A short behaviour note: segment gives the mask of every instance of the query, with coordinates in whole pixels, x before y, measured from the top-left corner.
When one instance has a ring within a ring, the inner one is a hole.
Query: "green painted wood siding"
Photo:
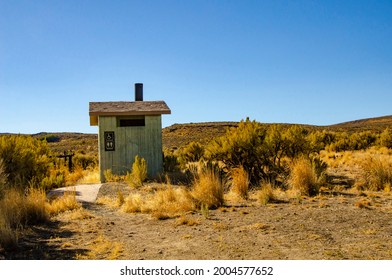
[[[108,169],[112,170],[113,174],[117,174],[122,175],[131,170],[132,165],[136,155],[138,155],[146,160],[148,171],[148,176],[152,177],[162,172],[163,165],[162,146],[162,130],[161,115],[157,116],[145,116],[145,126],[118,127],[117,117],[113,117],[99,116],[99,141],[100,177],[102,182],[105,182],[104,171]],[[105,151],[104,140],[104,132],[113,131],[115,135],[115,151]]]

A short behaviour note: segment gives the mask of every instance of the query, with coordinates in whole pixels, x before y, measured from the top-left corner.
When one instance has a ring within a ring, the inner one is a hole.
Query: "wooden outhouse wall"
[[[161,172],[163,167],[162,142],[162,132],[161,115],[156,116],[145,116],[145,126],[139,126],[119,127],[117,117],[115,116],[99,116],[99,143],[100,174],[101,182],[105,182],[104,171],[108,169],[112,170],[113,174],[117,174],[122,175],[131,170],[136,155],[145,159],[147,164],[148,176],[155,176]],[[105,151],[104,132],[114,132],[115,138],[115,151]]]

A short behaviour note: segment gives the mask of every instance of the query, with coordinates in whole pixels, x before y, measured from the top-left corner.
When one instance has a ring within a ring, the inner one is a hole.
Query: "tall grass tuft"
[[[272,184],[269,182],[263,182],[261,183],[261,187],[256,193],[256,198],[258,202],[262,205],[266,205],[274,199],[274,194]]]
[[[242,165],[241,167],[233,168],[230,172],[230,179],[231,187],[230,191],[242,198],[247,200],[248,196],[249,186],[250,183],[249,176],[247,172]]]
[[[132,194],[125,198],[124,202],[122,206],[122,210],[127,213],[136,213],[141,212],[142,206],[144,202],[141,195],[139,194]]]
[[[309,159],[303,158],[297,158],[293,163],[290,168],[290,172],[288,180],[288,185],[291,189],[295,191],[299,191],[301,195],[308,196],[316,195],[319,191],[319,187],[316,174]]]
[[[126,177],[126,180],[131,187],[136,188],[140,188],[143,184],[143,183],[147,178],[147,165],[145,159],[138,156],[136,156],[134,162],[132,166],[132,169],[130,174],[128,173]]]
[[[7,178],[8,176],[5,171],[5,166],[2,159],[0,157],[0,198],[1,198],[5,189],[7,182]]]
[[[30,188],[25,195],[21,190],[11,189],[5,190],[3,197],[0,201],[0,246],[7,249],[14,247],[17,243],[19,231],[27,225],[35,224],[46,221],[48,217],[46,210],[46,195],[42,190]]]
[[[78,209],[82,206],[77,202],[76,197],[76,192],[73,190],[64,193],[64,195],[56,198],[54,200],[49,203],[47,203],[47,210],[49,215],[56,215],[60,213],[65,211]]]
[[[390,188],[392,181],[392,162],[390,159],[374,157],[370,157],[365,160],[363,160],[360,164],[362,168],[362,178],[364,188],[373,191],[378,191]]]
[[[224,192],[224,188],[222,180],[219,175],[217,171],[212,169],[206,168],[201,170],[195,178],[193,185],[192,195],[195,199],[198,206],[204,205],[210,209],[214,209],[219,207],[224,204],[224,198],[223,196]]]

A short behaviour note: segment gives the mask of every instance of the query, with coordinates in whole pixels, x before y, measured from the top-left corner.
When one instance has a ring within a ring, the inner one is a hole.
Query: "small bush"
[[[171,153],[165,153],[164,157],[163,168],[165,172],[174,172],[179,170],[179,164],[177,156]]]
[[[230,176],[230,179],[231,187],[230,191],[234,193],[240,197],[244,199],[248,199],[248,195],[249,185],[250,183],[248,174],[245,169],[241,166],[242,167],[234,168],[229,172]]]
[[[183,168],[185,167],[187,163],[200,161],[203,157],[204,155],[205,149],[200,143],[196,142],[190,142],[190,143],[183,147],[178,151],[178,159],[181,166]]]
[[[32,180],[40,182],[48,173],[50,165],[50,152],[46,142],[43,142],[30,136],[0,136],[0,157],[3,161],[3,171],[8,177],[8,183],[13,186],[25,186],[27,187]]]
[[[57,188],[65,187],[66,184],[65,179],[65,175],[63,172],[59,171],[52,171],[50,175],[49,176],[44,178],[41,182],[41,188],[47,191]]]
[[[203,169],[196,177],[193,186],[192,195],[196,200],[199,206],[204,205],[211,209],[217,208],[223,205],[224,201],[223,192],[224,194],[223,187],[223,183],[218,173],[211,169]]]
[[[300,158],[295,160],[290,168],[290,172],[288,180],[288,184],[290,188],[294,190],[298,190],[302,195],[309,196],[316,195],[319,189],[316,175],[311,163],[308,159],[304,158]]]
[[[379,143],[380,145],[387,148],[392,149],[392,128],[387,128],[380,134]]]
[[[94,168],[97,166],[98,162],[96,157],[79,153],[74,156],[73,161],[75,166],[78,167],[83,168],[81,169],[85,170],[89,168]]]

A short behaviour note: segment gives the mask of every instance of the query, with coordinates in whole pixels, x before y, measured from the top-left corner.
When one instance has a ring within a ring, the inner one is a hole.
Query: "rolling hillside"
[[[342,123],[329,126],[328,128],[332,130],[347,131],[370,130],[375,131],[381,131],[388,127],[392,127],[392,115],[388,116],[385,116],[373,118],[369,118],[352,121]]]

